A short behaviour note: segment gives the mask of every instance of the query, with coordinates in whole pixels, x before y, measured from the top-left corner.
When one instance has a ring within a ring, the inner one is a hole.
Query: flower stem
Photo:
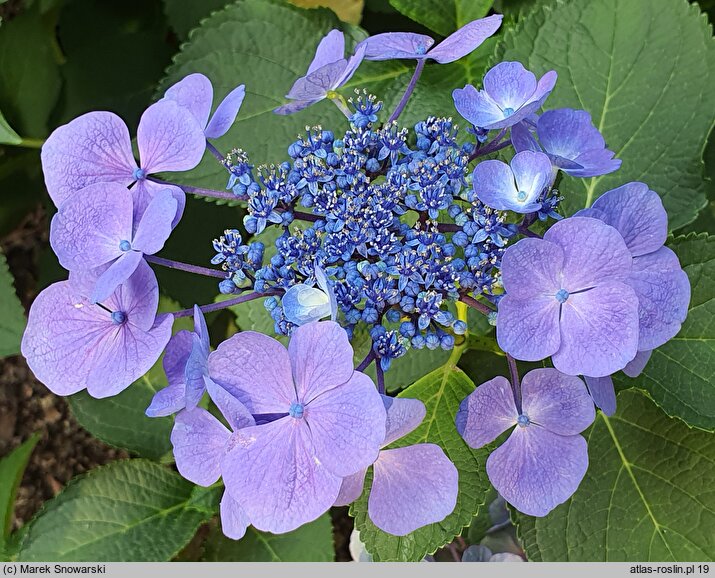
[[[320,220],[319,216],[299,211],[292,211],[294,219],[306,221],[313,222]]]
[[[150,263],[152,263],[173,269],[210,277],[225,278],[226,276],[225,272],[215,269],[206,268],[201,266],[193,265],[177,261],[167,259],[151,255],[146,255],[145,260]]]
[[[219,161],[221,162],[222,166],[226,167],[223,163],[225,160],[225,156],[220,153],[207,139],[206,143],[206,147],[209,152]]]
[[[168,182],[150,176],[149,180],[159,184],[169,185],[178,187],[186,193],[228,201],[246,200],[230,192],[208,189]]]
[[[43,146],[45,141],[44,139],[26,138],[22,138],[20,142],[16,143],[15,146],[35,149],[39,149]],[[12,142],[8,144],[13,144]]]
[[[493,309],[479,302],[474,298],[467,295],[460,295],[459,300],[460,301],[475,309],[481,313],[487,316],[495,311]]]
[[[507,128],[501,130],[493,140],[483,147],[477,149],[470,155],[469,160],[470,162],[477,158],[497,151],[511,145],[511,139],[502,142],[503,137],[506,135]]]
[[[412,94],[425,66],[426,59],[419,59],[412,77],[402,97],[397,106],[389,118],[387,124],[397,120],[397,119],[405,107]]]
[[[371,348],[368,354],[363,360],[355,369],[355,371],[363,372],[372,362],[376,356],[374,352]]]
[[[521,414],[522,410],[520,381],[516,361],[512,356],[506,353],[506,357],[509,368],[511,378],[511,382],[516,406],[519,413]]]
[[[254,292],[219,302],[205,305],[199,307],[203,313],[207,313],[223,309],[242,303],[261,298],[278,294],[274,291],[264,292],[265,293]],[[177,311],[172,313],[175,318],[193,316],[194,308]]]
[[[376,366],[377,388],[379,393],[383,395],[385,394],[385,389],[384,372],[380,363],[376,361]]]
[[[345,116],[346,118],[351,119],[352,114],[343,96],[338,93],[334,91],[329,91],[328,97]]]

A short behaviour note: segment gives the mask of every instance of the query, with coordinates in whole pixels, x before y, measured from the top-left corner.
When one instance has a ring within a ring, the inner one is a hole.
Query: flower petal
[[[208,377],[206,380],[206,387],[211,398],[234,431],[246,427],[255,426],[255,420],[245,405],[223,388],[219,386]]]
[[[421,34],[397,32],[399,33],[382,33],[371,36],[361,42],[358,46],[364,45],[366,49],[365,52],[365,60],[371,60],[407,59],[424,57],[425,54],[434,43],[434,39],[429,36]]]
[[[353,351],[346,332],[338,323],[330,321],[323,321],[308,324],[297,328],[292,334],[288,349],[291,362],[292,371],[299,402],[308,403],[320,394],[347,382],[353,374]]]
[[[527,122],[522,121],[512,126],[510,134],[511,141],[516,153],[528,150],[536,152],[544,152],[531,131],[530,126]]]
[[[118,286],[126,281],[134,272],[143,260],[143,253],[131,250],[124,253],[115,260],[98,278],[94,289],[90,297],[92,302],[96,303],[100,303],[106,300],[114,293]]]
[[[544,112],[540,117],[537,123],[537,133],[541,144],[548,153],[568,159],[573,160],[583,152],[594,149],[601,149],[605,148],[605,142],[601,134],[591,121],[591,116],[587,111],[564,108]]]
[[[525,199],[515,199],[520,203],[526,205],[530,205],[537,202],[541,194],[549,185],[551,181],[552,171],[552,166],[549,157],[543,153],[530,151],[523,151],[514,155],[510,163],[516,181],[517,189],[526,193]],[[530,212],[525,210],[519,212]]]
[[[141,218],[132,242],[133,248],[147,255],[153,255],[162,249],[172,230],[172,224],[177,208],[177,202],[169,190],[161,190],[155,194]]]
[[[140,120],[137,132],[137,139],[141,168],[148,174],[170,171],[187,171],[198,165],[204,153],[206,143],[203,129],[189,110],[170,100],[162,100],[147,108]]]
[[[531,371],[523,377],[521,386],[522,390],[522,410],[533,423],[543,427],[554,433],[561,435],[574,435],[582,432],[595,420],[595,412],[593,402],[582,380],[576,376],[564,374],[553,368],[539,368]]]
[[[179,187],[151,181],[147,180],[143,180],[137,182],[131,189],[134,199],[134,223],[138,224],[151,201],[158,192],[163,191],[170,191],[177,203],[176,212],[171,224],[172,229],[176,227],[182,216],[185,208],[186,200],[186,195]]]
[[[318,46],[314,57],[307,71],[306,75],[310,74],[316,70],[328,64],[335,62],[344,58],[345,54],[345,47],[344,34],[339,30],[333,29],[321,40]]]
[[[182,410],[177,414],[171,434],[171,441],[177,468],[182,476],[193,483],[206,487],[218,481],[221,475],[220,465],[231,433],[209,412],[201,408]]]
[[[245,85],[240,85],[235,88],[220,102],[209,123],[205,130],[205,137],[214,139],[219,138],[225,134],[231,127],[235,121],[245,96]]]
[[[115,182],[128,187],[134,180],[133,173],[137,166],[133,156],[129,132],[123,121],[116,114],[100,111],[87,113],[56,129],[49,137],[42,147],[41,157],[45,183],[51,198],[58,207],[75,192],[91,184],[102,182]]]
[[[180,330],[170,340],[163,358],[163,368],[170,385],[177,384],[184,385],[185,381],[185,369],[188,358],[191,351],[193,340],[192,333],[186,330]]]
[[[241,539],[245,534],[250,522],[245,512],[237,501],[233,499],[227,491],[224,491],[220,504],[220,510],[221,528],[224,535],[229,538],[235,540]]]
[[[508,502],[522,513],[533,516],[544,516],[573,495],[584,476],[588,467],[588,454],[586,442],[582,436],[560,436],[538,426],[528,426],[525,428],[517,427],[507,441],[489,455],[486,466],[488,476],[495,488]]]
[[[502,110],[509,108],[515,113],[534,93],[537,87],[537,80],[533,73],[525,69],[521,63],[505,61],[500,63],[493,67],[485,74],[483,83],[485,92],[495,101]]]
[[[331,507],[338,495],[342,479],[330,473],[316,457],[309,428],[304,420],[286,417],[263,425],[241,429],[234,433],[229,443],[230,449],[222,463],[222,472],[227,491],[239,503],[254,526],[260,530],[276,533],[288,532],[317,518]]]
[[[487,206],[499,210],[511,210],[513,202],[516,198],[518,193],[515,182],[514,175],[508,164],[495,159],[483,161],[476,166],[473,173],[473,182],[474,190],[478,198]]]
[[[287,350],[276,340],[262,334],[250,331],[236,334],[222,343],[209,356],[209,374],[213,380],[243,402],[252,414],[275,413],[286,413],[296,396],[291,373],[291,365]]]
[[[621,369],[636,355],[638,343],[638,300],[632,289],[626,284],[619,282],[605,282],[588,291],[571,295],[561,307],[561,347],[552,357],[552,362],[558,370],[571,375],[581,374],[596,377],[609,375]]]
[[[633,359],[624,367],[623,372],[628,376],[634,378],[638,376],[644,369],[652,354],[652,350],[645,350],[643,351],[639,351]]]
[[[351,475],[373,463],[385,438],[386,413],[382,400],[370,377],[355,371],[349,381],[322,393],[310,401],[305,408],[305,419],[311,432],[316,456],[328,471],[340,477]]]
[[[425,525],[441,521],[453,511],[456,505],[458,489],[458,473],[456,468],[439,446],[432,444],[419,444],[395,449],[383,450],[374,466],[374,476],[368,503],[368,514],[373,523],[382,530],[394,535],[403,536]]]
[[[559,327],[559,303],[553,296],[540,296],[530,299],[519,299],[508,294],[500,300],[497,318],[497,340],[500,347],[517,359],[527,361],[539,361],[557,352],[561,342]]]
[[[343,478],[339,494],[333,506],[347,506],[359,498],[362,493],[364,485],[364,479],[368,469],[362,469],[356,473]]]
[[[599,377],[594,377],[584,376],[584,378],[590,394],[596,406],[599,407],[606,416],[610,416],[614,414],[616,410],[616,397],[613,382],[611,376]]]
[[[458,431],[470,447],[478,448],[490,443],[515,424],[518,415],[510,382],[504,376],[498,376],[479,386],[461,402],[456,418],[456,426]]]
[[[358,45],[356,48],[355,53],[348,59],[347,64],[344,70],[333,86],[334,90],[344,85],[354,74],[364,59],[366,49],[366,45]]]
[[[288,103],[279,107],[273,110],[274,113],[280,115],[287,115],[295,113],[305,109],[314,104],[325,98],[322,96],[316,99],[310,100],[297,100]]]
[[[501,25],[503,17],[500,13],[491,16],[473,21],[460,28],[445,39],[434,48],[428,52],[427,57],[433,59],[441,64],[453,62],[465,56],[473,51],[496,32]]]
[[[341,60],[328,64],[316,70],[309,75],[299,78],[294,84],[286,96],[291,99],[296,100],[319,100],[326,97],[327,92],[335,85],[345,71],[347,64],[347,60],[341,58]]]
[[[504,120],[504,114],[501,108],[483,91],[478,91],[473,85],[469,84],[462,89],[455,89],[452,94],[455,106],[459,114],[475,126],[485,128],[492,128]]]
[[[507,248],[503,256],[501,269],[503,285],[506,292],[511,298],[528,299],[541,296],[554,297],[561,285],[559,274],[563,266],[564,258],[564,251],[559,245],[535,238],[525,238]]]
[[[386,446],[408,434],[420,425],[426,414],[426,409],[424,403],[417,399],[397,397],[392,397],[381,395],[386,411],[386,432],[382,447]]]
[[[198,73],[194,73],[188,75],[178,82],[173,85],[165,92],[164,99],[171,100],[190,111],[197,122],[202,128],[206,126],[208,121],[213,99],[213,88],[211,82],[205,75]]]
[[[156,392],[149,407],[145,410],[145,415],[152,418],[169,416],[185,408],[185,385],[178,383],[163,388]]]

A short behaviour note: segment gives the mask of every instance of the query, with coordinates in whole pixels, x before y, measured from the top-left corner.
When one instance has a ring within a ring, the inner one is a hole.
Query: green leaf
[[[0,251],[0,356],[14,355],[20,352],[20,344],[25,325],[24,310],[15,292],[12,275],[9,270],[5,257]]]
[[[421,24],[443,36],[447,36],[457,29],[474,20],[484,17],[489,12],[494,0],[390,0],[390,4],[400,12],[409,18]]]
[[[654,351],[642,374],[635,379],[618,378],[623,385],[640,387],[646,390],[652,398],[669,415],[681,418],[690,425],[711,431],[715,430],[715,237],[705,234],[676,237],[669,245],[676,253],[690,280],[692,292],[688,316],[677,336]]]
[[[457,432],[454,420],[459,404],[474,388],[474,383],[451,361],[440,368],[430,373],[400,393],[398,397],[418,398],[424,402],[427,410],[425,419],[418,428],[395,443],[395,447],[421,443],[434,443],[442,447],[459,471],[459,492],[455,511],[440,522],[423,527],[403,538],[380,531],[370,520],[367,513],[368,498],[372,475],[368,473],[363,494],[351,507],[350,512],[355,518],[355,527],[360,533],[360,538],[376,561],[419,561],[450,541],[471,523],[473,517],[478,514],[490,487],[484,468],[488,450],[483,448],[479,450],[470,449]],[[455,360],[459,355],[459,350],[455,350]]]
[[[0,461],[0,551],[10,533],[16,495],[29,459],[41,435],[36,433]]]
[[[558,72],[559,80],[546,105],[550,109],[564,107],[581,108],[591,113],[595,125],[602,132],[608,145],[623,162],[621,169],[609,175],[588,179],[564,178],[559,188],[565,197],[564,206],[568,214],[589,205],[604,192],[630,181],[643,181],[660,194],[670,217],[672,231],[694,220],[706,202],[702,155],[715,115],[715,92],[712,88],[715,71],[715,45],[706,17],[685,0],[572,0],[552,3],[538,8],[506,34],[497,51],[497,60],[518,60],[539,76],[551,68]]]
[[[171,451],[170,434],[173,424],[173,417],[149,418],[144,413],[156,392],[166,386],[167,382],[162,365],[163,355],[147,373],[118,395],[108,398],[94,399],[85,390],[67,398],[73,413],[78,422],[94,436],[108,444],[125,449],[140,456],[159,461]],[[183,329],[193,330],[192,318],[183,318],[175,322],[174,332]],[[177,310],[176,304],[165,298],[160,299],[160,311]]]
[[[517,514],[516,518],[523,544],[529,558],[535,561],[711,561],[715,552],[715,494],[712,490],[712,480],[715,475],[715,437],[708,433],[692,430],[677,420],[671,420],[640,392],[629,389],[618,394],[618,411],[609,419],[600,412],[588,434],[590,468],[575,495],[544,518],[533,518]]]
[[[28,10],[4,24],[0,29],[0,108],[19,133],[26,137],[45,137],[47,133],[47,122],[59,94],[61,81],[53,45],[54,39],[51,34],[52,29],[44,24],[35,10]]]
[[[57,496],[48,502],[32,521],[22,543],[17,557],[19,561],[169,561],[189,542],[200,525],[210,519],[215,513],[217,505],[214,501],[210,506],[200,499],[209,490],[197,488],[177,474],[160,465],[144,460],[125,460],[95,469],[83,476],[75,479]]]
[[[190,31],[199,25],[200,21],[207,17],[213,12],[222,9],[225,5],[230,4],[233,0],[203,0],[199,3],[194,0],[164,0],[164,10],[170,25],[182,41],[188,38]]]
[[[0,110],[0,144],[9,144],[13,145],[22,142],[22,138],[16,133],[8,123]]]
[[[331,520],[329,514],[324,514],[316,520],[302,526],[293,532],[277,535],[259,531],[251,526],[244,537],[237,541],[225,538],[219,529],[215,529],[207,540],[203,560],[213,562],[326,562],[334,560],[334,551]]]

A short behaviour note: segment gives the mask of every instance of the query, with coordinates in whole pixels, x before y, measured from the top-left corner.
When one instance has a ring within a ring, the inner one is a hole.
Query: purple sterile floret
[[[473,187],[476,195],[486,206],[499,210],[508,210],[520,213],[530,213],[537,212],[541,207],[540,197],[551,183],[552,173],[552,167],[549,159],[545,154],[529,151],[524,151],[516,154],[508,164],[498,160],[486,160],[478,164],[473,173]]]
[[[203,130],[189,110],[170,100],[163,99],[147,108],[140,120],[137,132],[137,144],[140,162],[135,161],[128,129],[122,120],[113,113],[101,111],[87,113],[56,129],[42,147],[41,157],[45,182],[50,196],[57,207],[89,185],[102,182],[115,182],[130,187],[134,196],[134,209],[137,216],[141,215],[157,191],[169,188],[178,203],[174,224],[180,219],[185,203],[185,195],[180,188],[157,183],[147,178],[151,174],[167,171],[183,171],[192,169],[201,161],[206,143]]]
[[[396,535],[405,535],[425,525],[441,521],[455,509],[458,490],[458,471],[439,445],[422,443],[393,449],[382,449],[373,465],[373,479],[368,502],[368,514],[373,523],[383,531]],[[413,431],[424,419],[426,412],[425,406],[419,399],[382,397],[387,412],[386,433],[382,448]],[[366,468],[344,479],[335,505],[348,505],[362,494]]]
[[[516,151],[532,150],[547,153],[555,166],[565,173],[575,177],[590,177],[603,175],[619,170],[622,160],[614,158],[614,153],[606,148],[605,140],[599,131],[592,123],[590,114],[584,110],[564,109],[546,111],[536,122],[536,131],[539,141],[532,135],[530,123],[522,122],[512,128],[512,143]]]
[[[70,280],[56,283],[41,292],[32,304],[22,343],[22,353],[35,374],[50,390],[59,395],[69,395],[86,388],[93,397],[100,398],[116,395],[148,371],[157,360],[170,338],[173,319],[171,315],[157,315],[159,293],[156,279],[150,267],[142,261],[133,274],[118,287],[111,296],[99,304],[93,304],[87,296],[97,280],[93,273],[70,274]]]
[[[158,391],[146,411],[146,415],[150,417],[161,417],[173,414],[185,408],[191,409],[197,406],[207,388],[210,378],[208,374],[208,357],[210,350],[208,331],[203,313],[199,307],[194,305],[194,332],[184,330],[180,331],[171,338],[163,359],[163,366],[168,382],[168,386]]]
[[[519,360],[536,361],[551,356],[554,366],[565,374],[603,377],[623,368],[636,354],[638,342],[638,300],[634,291],[627,282],[632,270],[632,257],[618,231],[597,219],[582,217],[570,217],[553,225],[541,239],[531,238],[523,239],[506,249],[502,261],[502,278],[506,294],[499,302],[497,321],[497,340],[502,349]]]
[[[461,404],[456,419],[457,429],[470,447],[478,448],[492,442],[503,433],[514,427],[508,439],[488,457],[486,467],[488,476],[495,488],[509,503],[527,515],[544,516],[573,495],[588,469],[587,443],[580,435],[595,419],[594,406],[584,384],[578,377],[566,375],[553,368],[534,369],[523,377],[521,386],[522,410],[517,410],[511,385],[505,377],[499,376],[478,386]]]
[[[241,505],[256,528],[277,533],[286,532],[318,517],[335,502],[343,478],[364,469],[375,461],[385,436],[385,411],[381,398],[369,377],[353,370],[353,351],[345,331],[336,322],[324,321],[300,326],[293,332],[288,351],[277,341],[267,336],[252,332],[239,333],[222,343],[209,357],[209,373],[214,381],[239,399],[262,425],[245,428],[234,433],[222,465],[222,474],[228,491]]]
[[[549,71],[537,81],[535,75],[525,69],[520,62],[502,62],[489,70],[484,77],[483,89],[479,91],[472,85],[467,85],[462,89],[454,89],[453,94],[454,104],[460,115],[477,127],[485,129],[499,129],[513,126],[540,108],[554,87],[557,79],[556,71]]]
[[[317,48],[315,56],[308,69],[306,75],[296,80],[286,97],[293,101],[274,110],[276,114],[285,115],[297,112],[328,97],[329,93],[336,90],[350,80],[365,56],[365,46],[357,45],[355,52],[349,59],[345,59],[345,45],[344,34],[338,30],[332,30],[322,39]]]
[[[233,89],[219,104],[209,121],[213,99],[213,87],[210,80],[204,75],[199,73],[194,73],[188,75],[165,91],[164,99],[174,101],[190,111],[198,123],[204,130],[206,138],[216,139],[224,135],[234,122],[242,104],[245,94],[245,85],[240,85]]]
[[[493,15],[488,17],[470,22],[453,33],[433,48],[434,39],[427,35],[411,33],[384,33],[371,36],[360,43],[365,49],[365,60],[417,59],[431,59],[442,64],[453,62],[469,54],[495,33],[500,26],[503,19],[503,15]]]
[[[50,243],[61,265],[70,271],[84,271],[103,268],[90,297],[93,302],[101,302],[108,298],[118,286],[134,272],[145,254],[153,254],[160,251],[171,232],[178,205],[170,190],[157,190],[139,219],[134,219],[134,196],[125,186],[117,183],[108,182],[92,184],[80,190],[61,205],[58,212],[52,219],[50,231]]]

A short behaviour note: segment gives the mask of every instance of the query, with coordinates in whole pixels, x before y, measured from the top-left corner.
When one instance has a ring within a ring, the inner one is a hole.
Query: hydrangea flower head
[[[421,60],[431,59],[441,64],[451,63],[470,53],[496,32],[500,26],[503,19],[503,15],[493,15],[488,17],[470,22],[449,36],[432,49],[435,40],[427,35],[411,33],[385,33],[374,35],[361,42],[365,49],[365,60],[416,59]]]
[[[484,129],[502,129],[515,125],[540,108],[554,87],[557,79],[556,71],[549,71],[537,81],[535,75],[526,69],[518,62],[502,62],[489,70],[484,77],[483,89],[479,91],[472,85],[467,85],[462,89],[454,89],[453,94],[454,104],[460,115],[477,127]]]
[[[583,382],[577,377],[563,374],[551,368],[533,370],[524,376],[521,386],[521,408],[517,408],[512,388],[507,378],[499,376],[478,386],[462,403],[456,418],[457,429],[470,447],[478,448],[492,442],[503,433],[514,427],[508,439],[488,456],[486,467],[488,476],[497,491],[518,510],[528,515],[543,516],[573,495],[588,469],[588,456],[586,440],[580,435],[595,419],[594,406]]]
[[[365,56],[365,46],[357,46],[354,54],[349,59],[345,59],[345,45],[344,34],[338,30],[332,30],[322,39],[317,48],[315,56],[311,63],[305,76],[296,80],[286,97],[293,101],[274,110],[276,114],[285,115],[297,112],[328,97],[330,93],[336,90],[350,80]]]
[[[458,471],[438,445],[423,443],[392,449],[382,449],[373,466],[373,479],[368,504],[368,515],[377,527],[394,535],[403,536],[425,525],[441,521],[455,509],[458,490]],[[418,399],[398,398],[382,396],[387,413],[386,435],[381,447],[384,448],[413,431],[424,419],[426,412],[424,404]],[[366,470],[366,468],[344,479],[335,505],[348,505],[362,494]]]
[[[532,150],[547,153],[555,166],[570,176],[579,177],[593,177],[607,174],[619,170],[622,160],[614,158],[614,153],[606,148],[605,141],[600,132],[592,123],[590,114],[582,110],[564,109],[548,110],[536,120],[536,132],[538,140],[532,135],[528,121],[520,123],[512,128],[512,142],[516,151]]]
[[[240,85],[233,89],[219,104],[210,119],[213,97],[213,87],[210,80],[202,74],[194,72],[173,85],[165,92],[164,99],[173,101],[189,110],[203,130],[206,138],[216,139],[224,135],[234,122],[242,104],[245,94],[245,85]]]
[[[31,307],[21,349],[32,371],[50,390],[59,395],[70,395],[84,389],[94,398],[104,398],[118,394],[148,371],[160,356],[170,338],[173,319],[171,315],[156,315],[159,296],[156,278],[150,267],[141,261],[133,274],[115,289],[113,294],[101,303],[92,303],[87,297],[97,281],[93,273],[71,274],[70,280],[53,284],[40,293]]]
[[[627,281],[632,269],[632,257],[618,231],[594,218],[572,217],[558,222],[547,231],[543,239],[526,238],[507,248],[502,259],[502,277],[506,295],[500,300],[497,318],[497,341],[502,349],[519,360],[536,361],[551,356],[554,366],[562,372],[572,375],[606,376],[624,367],[636,354],[638,342],[638,298]]]
[[[382,400],[370,378],[353,370],[353,352],[345,332],[336,322],[324,321],[304,325],[294,330],[288,350],[272,338],[253,332],[238,333],[223,343],[209,356],[209,373],[215,382],[229,391],[246,406],[259,425],[240,429],[232,435],[229,449],[222,463],[222,473],[227,490],[240,505],[257,528],[276,533],[289,531],[318,517],[334,503],[344,477],[354,474],[374,462],[384,439],[386,415]]]
[[[487,160],[478,164],[473,173],[473,185],[476,196],[487,206],[499,210],[508,210],[519,213],[530,213],[537,212],[541,207],[540,198],[551,183],[552,173],[552,165],[548,157],[542,153],[537,153],[530,151],[524,151],[516,154],[508,164],[498,160]]]
[[[79,191],[63,203],[52,220],[50,234],[50,243],[61,265],[71,271],[85,271],[99,268],[103,269],[90,296],[92,302],[101,302],[108,298],[120,283],[128,279],[142,261],[145,254],[153,254],[160,251],[171,232],[178,206],[176,200],[169,189],[157,190],[138,220],[134,216],[134,197],[126,187],[117,183],[109,182],[92,184]]]
[[[206,143],[203,130],[189,110],[170,100],[163,100],[150,106],[142,115],[137,132],[137,143],[140,161],[134,159],[129,132],[123,121],[115,114],[103,111],[87,113],[56,129],[42,147],[41,157],[47,191],[58,208],[69,198],[88,185],[103,182],[113,182],[130,187],[135,199],[134,210],[139,217],[157,192],[168,188],[178,203],[174,224],[180,219],[185,203],[185,195],[180,188],[157,183],[147,178],[152,174],[167,171],[183,171],[192,169],[201,161]]]

